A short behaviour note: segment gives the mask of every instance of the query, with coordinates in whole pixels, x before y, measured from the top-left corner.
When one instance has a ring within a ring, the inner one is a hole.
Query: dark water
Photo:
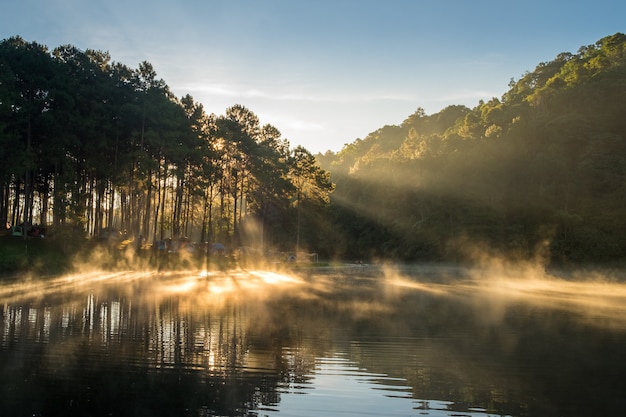
[[[626,286],[608,281],[590,282],[591,276],[566,280],[528,274],[497,274],[440,267],[415,267],[401,271],[370,267],[352,267],[301,276],[261,272],[215,273],[205,276],[198,273],[92,273],[45,280],[4,283],[0,290],[0,416],[384,416],[626,416]]]

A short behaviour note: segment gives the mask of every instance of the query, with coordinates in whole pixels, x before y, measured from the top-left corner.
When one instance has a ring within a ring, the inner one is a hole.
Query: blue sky
[[[176,1],[142,0],[20,0],[4,5],[0,18],[0,39],[18,35],[52,48],[65,44],[111,52],[112,59],[134,68],[144,60],[149,61],[178,97],[189,93],[210,113],[221,114],[232,104],[243,104],[257,114],[261,122],[273,124],[293,146],[303,145],[313,152],[338,151],[344,146],[387,124],[399,124],[419,107],[432,114],[451,104],[462,104],[472,108],[482,99],[500,97],[507,91],[509,81],[533,70],[538,63],[552,60],[560,52],[577,52],[580,46],[592,44],[604,36],[626,31],[626,3],[622,0],[571,1],[441,0],[180,0]]]

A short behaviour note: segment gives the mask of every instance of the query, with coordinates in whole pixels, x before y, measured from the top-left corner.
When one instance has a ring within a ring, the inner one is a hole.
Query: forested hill
[[[15,37],[0,43],[0,222],[30,227],[38,223],[61,238],[67,234],[101,238],[113,229],[150,241],[184,238],[258,248],[317,252],[321,256],[345,259],[462,260],[485,248],[509,256],[567,262],[607,262],[626,259],[626,35],[618,33],[581,48],[577,53],[563,53],[513,81],[501,98],[479,103],[474,109],[453,105],[431,116],[419,109],[398,126],[385,126],[337,152],[314,157],[303,147],[292,149],[276,127],[262,124],[252,111],[241,105],[231,106],[224,115],[209,115],[190,95],[177,99],[147,61],[135,69],[111,61],[109,54],[65,45],[53,49]]]
[[[555,261],[612,261],[626,259],[626,35],[620,33],[600,39],[593,45],[581,47],[577,53],[562,53],[510,83],[510,88],[501,98],[479,103],[474,109],[453,105],[431,116],[419,109],[398,126],[386,126],[344,147],[340,152],[317,156],[324,169],[331,170],[336,189],[332,197],[335,218],[340,219],[342,232],[336,243],[345,256],[366,257],[377,256],[404,259],[462,258],[479,248],[488,247],[496,251],[525,258],[539,256]]]

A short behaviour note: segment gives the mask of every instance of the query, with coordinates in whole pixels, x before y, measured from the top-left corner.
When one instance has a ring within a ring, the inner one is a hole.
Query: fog
[[[449,264],[394,265],[390,264],[360,264],[331,267],[319,267],[259,269],[207,270],[198,269],[173,271],[135,270],[77,272],[56,278],[45,277],[7,282],[0,289],[0,301],[5,304],[70,299],[113,291],[138,303],[156,304],[173,296],[178,300],[182,309],[210,309],[229,303],[255,303],[260,306],[281,298],[316,300],[321,303],[332,303],[356,315],[376,315],[408,295],[422,293],[430,296],[451,298],[474,306],[475,314],[487,321],[497,322],[505,315],[508,309],[521,303],[551,309],[571,312],[580,319],[601,325],[626,326],[626,287],[621,271],[593,270],[550,270],[539,262],[515,262],[497,257],[484,256],[472,266]]]

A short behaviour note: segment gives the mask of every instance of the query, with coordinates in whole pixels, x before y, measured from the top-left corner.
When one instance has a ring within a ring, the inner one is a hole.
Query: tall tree
[[[293,151],[290,160],[290,165],[291,169],[290,174],[295,187],[295,203],[297,211],[295,249],[296,253],[300,251],[301,235],[301,227],[302,207],[305,201],[306,201],[318,206],[329,203],[329,194],[334,189],[334,185],[330,180],[330,174],[320,168],[312,154],[302,146],[298,146]]]
[[[0,50],[3,76],[7,82],[6,96],[3,100],[11,107],[10,122],[17,137],[9,134],[8,138],[19,138],[21,143],[13,149],[18,150],[14,156],[22,167],[21,172],[15,172],[16,177],[23,186],[22,193],[23,197],[21,221],[28,227],[32,222],[33,204],[33,180],[36,168],[35,163],[36,156],[44,140],[45,125],[48,120],[45,116],[53,107],[50,97],[51,88],[56,75],[55,66],[45,46],[32,42],[27,42],[19,37],[14,37],[2,42],[2,46]],[[19,207],[16,199],[13,207]]]

